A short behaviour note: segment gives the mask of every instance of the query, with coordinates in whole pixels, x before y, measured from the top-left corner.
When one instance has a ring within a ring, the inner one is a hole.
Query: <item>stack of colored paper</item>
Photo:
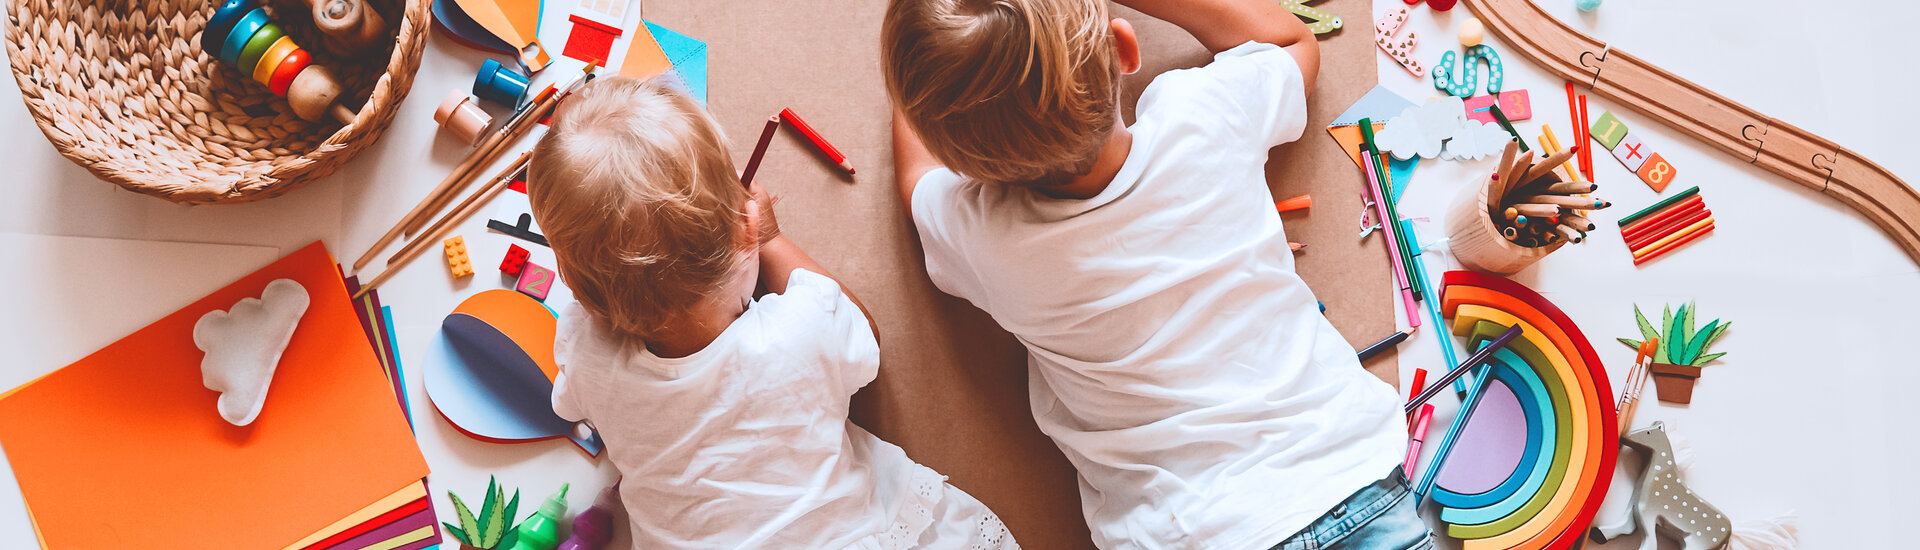
[[[382,305],[377,291],[370,291],[352,304],[363,330],[374,349],[403,413],[411,425],[412,419],[403,370],[399,362],[396,337],[391,318],[391,307]],[[344,279],[349,296],[359,291],[360,284],[357,276]]]
[[[436,545],[439,538],[423,478],[429,473],[372,348],[360,330],[343,281],[325,249],[316,242],[68,366],[0,396],[0,437],[43,548],[174,548],[413,549]],[[242,298],[259,296],[269,281],[285,278],[305,287],[311,300],[279,361],[260,414],[247,426],[229,425],[214,407],[218,394],[202,386],[201,357],[192,337],[194,323],[209,311],[229,309]]]

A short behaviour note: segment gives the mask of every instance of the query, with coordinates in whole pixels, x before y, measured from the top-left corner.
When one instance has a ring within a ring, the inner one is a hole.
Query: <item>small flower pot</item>
[[[1702,367],[1661,363],[1654,363],[1649,367],[1660,401],[1679,404],[1689,404],[1695,383],[1702,371]]]

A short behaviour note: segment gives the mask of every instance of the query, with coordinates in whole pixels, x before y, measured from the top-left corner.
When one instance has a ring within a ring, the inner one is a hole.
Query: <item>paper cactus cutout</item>
[[[201,363],[203,386],[220,394],[215,407],[225,420],[236,426],[245,426],[254,421],[262,409],[277,365],[311,300],[304,287],[290,279],[276,279],[265,286],[259,298],[244,297],[227,310],[213,310],[200,317],[193,327],[192,338],[196,347],[206,353]]]
[[[509,501],[495,478],[491,477],[481,509],[480,516],[476,517],[459,496],[449,491],[448,495],[455,508],[459,526],[443,521],[447,532],[464,545],[483,550],[512,547],[517,536],[513,523],[520,495],[516,490]]]
[[[1706,326],[1696,330],[1696,305],[1691,302],[1680,307],[1677,314],[1668,306],[1664,308],[1660,326],[1664,332],[1655,328],[1635,305],[1636,322],[1644,338],[1659,338],[1659,345],[1653,356],[1656,361],[1677,365],[1700,366],[1724,356],[1724,352],[1708,353],[1710,346],[1724,334],[1731,324],[1717,319],[1709,322]],[[1619,342],[1637,350],[1642,341],[1626,338],[1617,338]]]
[[[1319,0],[1276,0],[1278,4],[1301,18],[1307,25],[1310,31],[1317,35],[1327,33],[1342,27],[1344,22],[1341,18],[1323,10],[1309,7],[1304,4]]]

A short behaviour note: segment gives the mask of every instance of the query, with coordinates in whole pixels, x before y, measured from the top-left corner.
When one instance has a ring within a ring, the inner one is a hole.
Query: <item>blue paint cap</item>
[[[530,78],[504,66],[496,60],[487,58],[476,76],[472,92],[482,99],[517,108],[529,88]]]

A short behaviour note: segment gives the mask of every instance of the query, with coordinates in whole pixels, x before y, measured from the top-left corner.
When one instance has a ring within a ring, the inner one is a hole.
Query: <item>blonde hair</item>
[[[1119,73],[1105,0],[894,0],[885,17],[882,41],[884,70],[890,96],[931,153],[947,167],[965,176],[1002,183],[1054,184],[1089,171],[1102,145],[1114,129]]]
[[[562,277],[581,304],[621,333],[644,337],[656,333],[681,311],[719,288],[737,265],[744,242],[743,212],[749,196],[738,180],[724,135],[707,112],[690,97],[652,80],[615,77],[595,81],[568,98],[558,110],[547,133],[534,148],[528,176],[528,193],[533,212],[557,257]]]

